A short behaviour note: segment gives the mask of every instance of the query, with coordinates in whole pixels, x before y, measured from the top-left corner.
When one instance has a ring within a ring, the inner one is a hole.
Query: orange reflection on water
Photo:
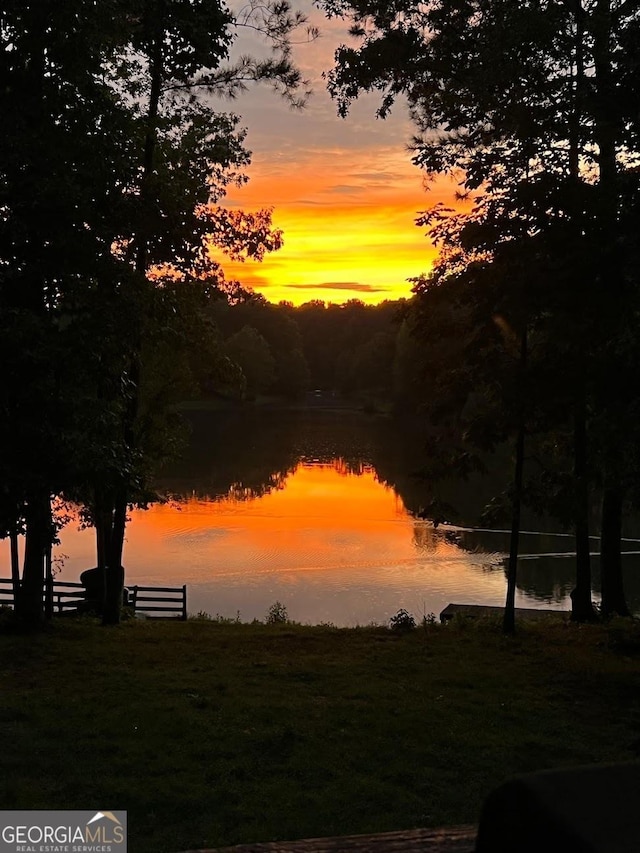
[[[410,581],[410,563],[427,554],[458,560],[462,554],[457,546],[447,541],[428,524],[413,521],[396,492],[377,481],[374,469],[366,468],[359,474],[348,473],[338,464],[302,464],[287,478],[283,487],[260,497],[240,500],[232,495],[210,501],[187,499],[177,512],[175,505],[156,505],[145,511],[135,512],[128,534],[127,559],[130,574],[138,571],[138,555],[143,555],[146,563],[151,559],[157,572],[164,564],[173,576],[180,565],[186,580],[203,581],[213,576],[252,575],[277,572],[286,574],[291,583],[298,572],[319,571],[324,578],[331,571],[355,571],[375,567],[385,569],[369,575],[369,582],[375,585],[391,572],[402,573],[405,581]],[[175,558],[166,565],[170,554]]]
[[[408,517],[402,499],[389,487],[379,482],[372,467],[365,467],[357,474],[351,472],[338,459],[335,464],[302,463],[287,477],[283,486],[259,497],[244,497],[240,488],[226,496],[218,498],[213,502],[188,497],[181,505],[196,524],[217,526],[221,518],[228,515],[242,516],[250,527],[264,527],[263,522],[281,518],[288,519],[292,527],[296,527],[301,519],[309,517],[324,521],[330,525],[339,519],[341,524],[360,529],[380,520],[387,520],[392,517]],[[152,506],[145,514],[151,526],[164,527],[168,517],[174,516],[175,508],[170,504]]]
[[[277,599],[287,604],[291,618],[314,622],[329,620],[342,625],[385,619],[400,608],[438,612],[450,601],[501,602],[504,589],[504,573],[486,569],[495,562],[490,555],[473,555],[463,551],[442,530],[410,516],[396,493],[377,480],[374,470],[365,466],[355,473],[340,459],[333,464],[302,463],[284,481],[282,487],[256,498],[240,499],[241,489],[214,500],[192,498],[133,511],[127,530],[124,559],[128,585],[189,585],[189,609],[232,616],[239,610],[243,619],[263,618],[268,606]],[[76,580],[83,569],[95,564],[93,531],[78,531],[73,524],[62,530],[60,552],[68,555],[60,579]]]
[[[248,570],[255,572],[334,567],[371,560],[372,555],[408,553],[413,551],[406,525],[408,516],[401,500],[393,491],[378,482],[372,469],[364,469],[360,475],[347,473],[340,465],[302,464],[286,480],[284,487],[255,498],[239,499],[232,494],[214,501],[187,499],[177,513],[173,505],[157,505],[142,513],[136,513],[130,534],[130,545],[136,550],[143,547],[149,552],[163,542],[166,549],[180,539],[185,546],[196,542],[201,569],[208,575],[214,564],[224,573]],[[208,553],[213,564],[201,564]]]

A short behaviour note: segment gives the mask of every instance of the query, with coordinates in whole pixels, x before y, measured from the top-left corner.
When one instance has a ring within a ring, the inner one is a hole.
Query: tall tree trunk
[[[96,557],[98,573],[100,578],[100,590],[99,599],[100,603],[99,612],[103,614],[106,606],[107,588],[107,569],[109,557],[109,545],[112,536],[113,522],[113,503],[102,487],[97,487],[94,493],[94,522],[96,537]]]
[[[600,292],[599,329],[606,345],[623,337],[627,320],[625,305],[629,305],[625,287],[625,240],[619,240],[618,209],[619,188],[618,184],[617,147],[619,124],[617,113],[618,97],[613,72],[612,31],[613,26],[611,0],[597,0],[593,14],[594,56],[595,83],[594,92],[595,137],[597,142],[599,174],[598,187],[598,207],[600,258]],[[601,538],[602,611],[606,617],[614,613],[629,615],[624,593],[621,550],[622,540],[622,514],[624,489],[620,481],[620,473],[623,469],[619,458],[624,451],[618,438],[610,436],[604,451],[612,460],[608,463],[613,474],[606,477],[602,503]],[[611,392],[607,373],[598,397],[610,423],[622,422],[624,402]],[[613,364],[607,369],[616,371],[615,354]]]
[[[516,453],[513,486],[511,534],[510,541],[510,549],[507,576],[507,591],[503,622],[503,630],[505,634],[515,634],[515,600],[520,526],[524,463],[525,435],[525,406],[522,397],[524,393],[523,385],[525,377],[527,360],[527,329],[525,324],[522,334],[518,370],[519,400],[518,427],[516,439]]]
[[[47,485],[28,493],[24,506],[25,538],[23,572],[16,604],[16,611],[26,625],[37,627],[43,624],[45,616],[45,557],[52,538],[50,494]],[[26,128],[38,138],[42,136],[42,128],[46,126],[47,107],[45,88],[48,58],[47,46],[49,19],[47,3],[24,4],[24,29],[31,47],[25,66],[26,87],[24,117]],[[48,322],[45,295],[45,277],[42,260],[46,252],[41,231],[35,224],[37,217],[26,227],[23,239],[29,246],[31,261],[15,293],[16,304],[30,313],[37,324],[38,330],[46,328]],[[40,216],[46,215],[42,209],[38,194],[35,190],[46,177],[50,165],[41,158],[32,157],[25,160],[23,173],[24,191],[32,196],[31,203]]]
[[[574,478],[576,565],[576,586],[571,593],[572,607],[571,618],[576,622],[592,621],[596,618],[592,602],[589,528],[589,500],[587,450],[586,407],[584,396],[584,389],[580,389],[574,410]]]
[[[124,578],[124,570],[122,564],[122,557],[126,524],[127,505],[126,492],[122,491],[116,498],[107,558],[105,599],[103,615],[103,624],[119,624],[123,600]]]
[[[25,509],[25,549],[23,574],[19,597],[16,603],[16,610],[26,625],[37,627],[44,622],[45,614],[44,602],[45,584],[45,564],[46,554],[52,539],[52,527],[50,499],[48,493],[36,493],[29,496]]]
[[[592,601],[589,529],[589,497],[587,435],[586,366],[581,359],[581,354],[584,350],[584,331],[574,342],[574,357],[577,361],[576,394],[573,411],[574,495],[574,525],[576,548],[576,585],[571,594],[572,607],[571,618],[576,621],[592,621],[595,617]],[[580,154],[582,149],[581,130],[583,117],[584,67],[584,35],[585,15],[582,0],[574,0],[574,21],[575,27],[573,104],[569,120],[569,174],[575,188],[575,205],[572,211],[574,237],[578,245],[581,240],[581,193]]]
[[[606,486],[603,493],[602,504],[600,549],[602,604],[602,614],[606,617],[616,614],[623,616],[630,616],[625,598],[623,581],[621,549],[622,531],[623,492],[618,486]]]
[[[153,171],[157,134],[157,129],[164,65],[163,45],[165,32],[164,28],[165,8],[164,0],[160,0],[152,20],[151,46],[149,58],[150,84],[146,134],[144,144],[140,193],[142,203],[142,217],[138,225],[138,243],[135,260],[135,269],[141,278],[146,277],[148,264],[148,245],[149,237],[145,215],[145,203],[149,201],[149,180]],[[105,577],[105,596],[103,616],[103,624],[116,624],[120,621],[124,584],[124,570],[122,564],[122,557],[129,499],[128,488],[123,479],[114,502],[112,522],[108,544]],[[129,379],[132,390],[124,412],[123,431],[125,445],[132,452],[136,446],[136,425],[140,405],[141,365],[140,361],[144,326],[144,319],[140,316],[130,351]]]

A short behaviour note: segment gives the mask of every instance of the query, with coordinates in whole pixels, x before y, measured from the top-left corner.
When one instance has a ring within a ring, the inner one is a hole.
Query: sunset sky
[[[254,154],[247,187],[231,191],[225,203],[250,210],[272,206],[275,226],[283,229],[285,246],[260,263],[224,264],[227,276],[255,289],[271,301],[289,300],[297,305],[315,298],[339,303],[355,297],[369,303],[411,295],[408,278],[428,271],[434,252],[423,232],[414,223],[416,214],[442,198],[450,200],[456,187],[444,182],[425,192],[422,174],[411,162],[407,147],[412,131],[405,105],[400,103],[385,122],[375,118],[377,98],[370,96],[355,104],[347,120],[339,119],[320,75],[331,67],[336,46],[350,40],[344,22],[327,20],[305,0],[295,5],[309,14],[310,22],[321,27],[321,37],[313,43],[296,46],[295,57],[313,88],[313,95],[304,111],[294,111],[265,87],[255,88],[231,105],[248,129],[247,144]]]

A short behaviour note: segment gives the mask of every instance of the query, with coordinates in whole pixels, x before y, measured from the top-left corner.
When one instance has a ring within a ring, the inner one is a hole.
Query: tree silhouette
[[[638,121],[627,106],[638,99],[635,63],[624,47],[638,34],[638,12],[633,4],[608,0],[576,0],[572,2],[440,2],[413,4],[326,0],[327,13],[350,17],[359,48],[340,48],[328,83],[343,116],[361,91],[378,91],[381,95],[380,116],[386,115],[399,95],[407,97],[418,132],[413,143],[414,161],[430,173],[458,174],[464,193],[476,193],[479,232],[461,231],[478,253],[495,251],[509,240],[529,254],[528,242],[543,243],[542,266],[554,277],[539,289],[550,301],[536,300],[536,313],[525,325],[543,319],[552,360],[561,357],[567,373],[565,399],[573,421],[574,489],[573,502],[577,557],[577,577],[572,610],[575,619],[592,619],[588,526],[589,481],[594,472],[587,440],[595,406],[608,406],[604,389],[595,387],[596,366],[610,340],[616,338],[624,325],[628,291],[626,283],[635,276],[616,239],[620,231],[620,168],[637,154]],[[468,247],[445,239],[450,270],[469,257]],[[513,329],[520,325],[507,317]]]
[[[123,581],[121,565],[127,506],[148,497],[154,459],[164,456],[171,442],[161,410],[178,373],[167,376],[167,389],[158,389],[159,360],[149,346],[184,341],[184,321],[202,299],[227,290],[219,263],[209,255],[212,244],[230,255],[259,257],[281,245],[280,233],[271,228],[270,213],[225,212],[218,204],[229,183],[243,183],[248,158],[238,117],[213,111],[209,96],[215,91],[235,94],[251,81],[268,80],[293,103],[304,82],[290,59],[290,35],[304,20],[285,3],[249,4],[237,19],[218,3],[164,0],[113,0],[100,4],[77,0],[63,4],[6,2],[0,18],[3,83],[0,106],[8,127],[1,144],[0,305],[6,368],[14,371],[1,424],[7,449],[1,464],[8,497],[3,501],[4,529],[15,532],[23,519],[26,536],[25,563],[17,604],[28,622],[41,621],[45,557],[55,533],[50,510],[51,495],[62,492],[84,497],[97,528],[98,563],[106,578],[105,622],[118,621]],[[225,62],[237,25],[260,30],[275,48],[271,58]],[[181,299],[171,284],[177,280],[190,288],[194,299]]]

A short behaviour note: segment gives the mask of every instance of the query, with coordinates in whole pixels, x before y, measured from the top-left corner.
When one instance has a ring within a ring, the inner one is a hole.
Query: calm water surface
[[[249,620],[263,617],[276,599],[286,605],[290,618],[303,622],[349,625],[385,622],[402,606],[417,616],[439,611],[450,602],[503,605],[505,594],[504,560],[509,540],[504,533],[469,529],[464,521],[491,496],[495,483],[455,484],[444,497],[459,508],[458,524],[435,526],[417,515],[435,493],[419,476],[418,442],[385,421],[348,413],[320,412],[305,413],[194,414],[193,433],[184,459],[166,473],[162,486],[174,495],[173,500],[131,513],[124,558],[128,584],[188,585],[188,610]],[[517,606],[568,609],[573,577],[572,538],[535,532],[522,537]],[[94,533],[71,524],[61,532],[59,579],[76,580],[83,569],[94,564]]]
[[[239,610],[242,619],[263,618],[270,604],[278,600],[286,604],[290,617],[303,622],[349,625],[386,620],[402,606],[417,614],[440,611],[450,600],[497,603],[503,598],[504,581],[499,554],[467,553],[427,522],[413,519],[393,490],[377,481],[374,471],[365,467],[360,473],[347,473],[339,464],[301,463],[287,478],[282,487],[260,497],[242,499],[232,495],[215,499],[191,498],[133,513],[126,542],[127,583],[167,585],[188,584],[189,610],[234,617]],[[61,550],[74,555],[66,560],[61,578],[74,579],[92,558],[93,539],[90,531],[79,533],[71,529],[64,532]]]

